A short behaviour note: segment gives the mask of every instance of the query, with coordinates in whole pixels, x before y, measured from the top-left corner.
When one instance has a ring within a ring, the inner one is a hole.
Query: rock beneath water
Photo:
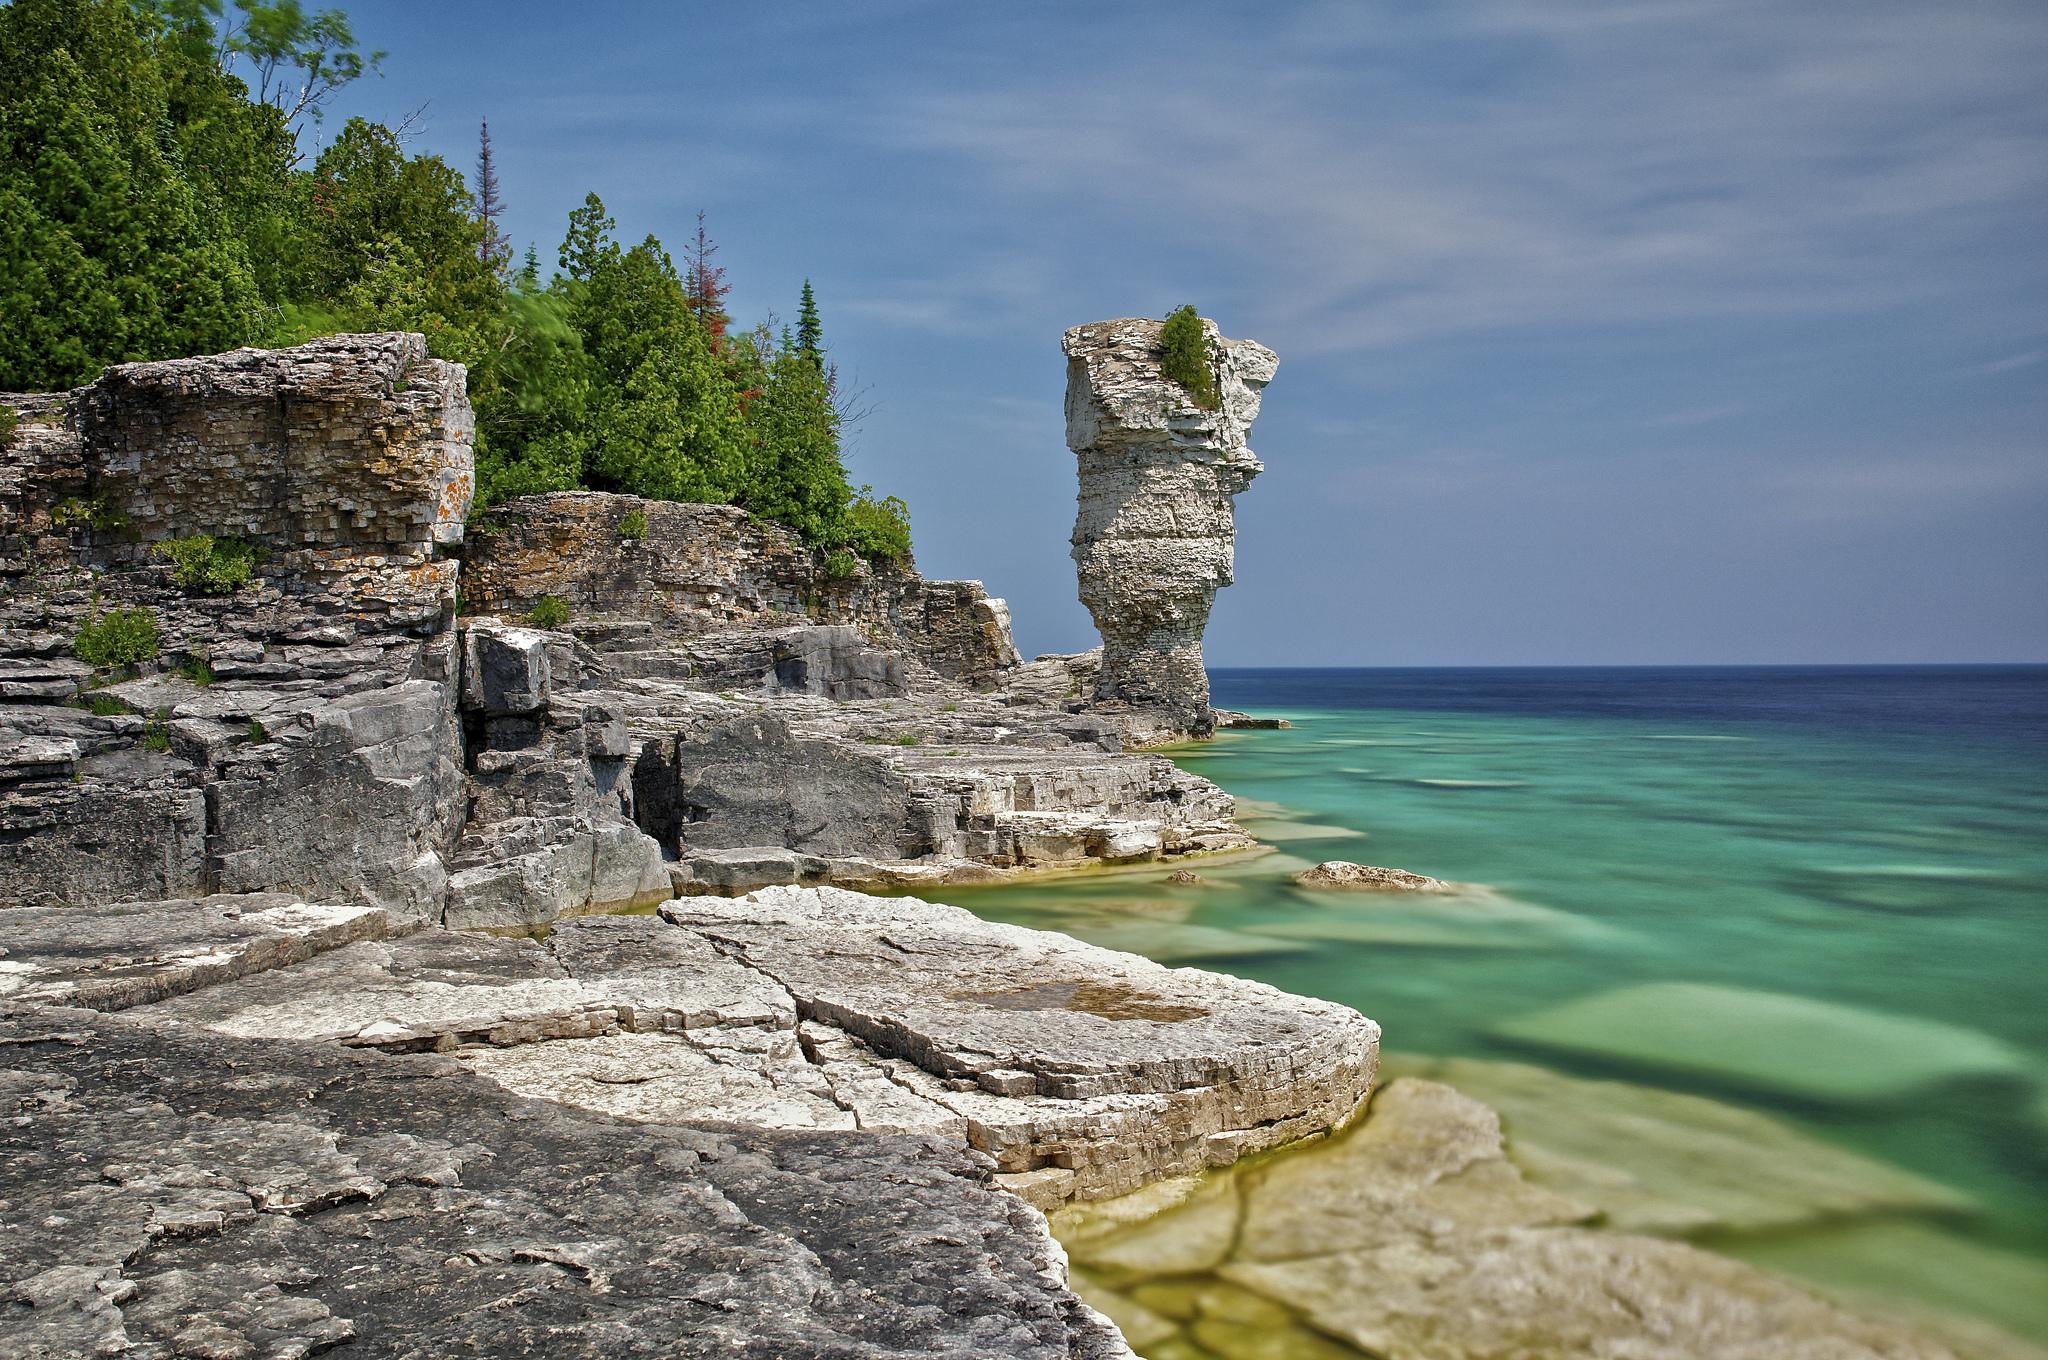
[[[1176,870],[1166,876],[1165,882],[1175,886],[1207,886],[1210,882],[1200,874],[1190,870]]]
[[[1275,354],[1252,341],[1225,341],[1211,321],[1202,321],[1205,358],[1214,368],[1221,397],[1214,409],[1204,409],[1182,385],[1162,374],[1161,322],[1132,318],[1080,325],[1065,332],[1067,441],[1079,461],[1079,509],[1072,542],[1081,596],[1105,642],[1095,699],[1131,711],[1147,737],[1204,736],[1214,729],[1200,645],[1216,590],[1234,579],[1234,498],[1263,469],[1245,442],[1264,388],[1278,368]]]
[[[1578,1223],[1594,1218],[1594,1208],[1528,1183],[1505,1157],[1499,1118],[1493,1111],[1441,1084],[1409,1079],[1391,1084],[1375,1099],[1370,1115],[1349,1134],[1310,1155],[1279,1159],[1245,1188],[1243,1216],[1233,1257],[1239,1261],[1274,1261],[1344,1252],[1395,1250],[1416,1239]]]
[[[1255,716],[1241,711],[1221,709],[1211,709],[1212,725],[1218,730],[1287,730],[1293,727],[1292,722],[1284,718]]]
[[[1128,1199],[1067,1207],[1052,1220],[1079,1269],[1078,1282],[1115,1311],[1127,1301],[1174,1325],[1172,1333],[1152,1326],[1154,1356],[1197,1344],[1223,1355],[1368,1355],[1393,1360],[1468,1360],[1475,1356],[1513,1356],[1520,1360],[1729,1360],[1957,1360],[1953,1352],[1921,1332],[1852,1316],[1751,1268],[1669,1241],[1597,1230],[1595,1207],[1529,1182],[1509,1159],[1499,1118],[1485,1106],[1440,1083],[1400,1076],[1380,1089],[1366,1118],[1330,1140],[1228,1171],[1152,1187]]]
[[[1798,1098],[1850,1103],[1909,1100],[1952,1082],[1972,1080],[2017,1081],[2025,1077],[2026,1059],[2010,1046],[1981,1032],[1911,1017],[1873,1011],[1796,996],[1692,983],[1657,983],[1606,992],[1496,1025],[1491,1033],[1515,1043],[1703,1077]]]
[[[1588,1080],[1525,1064],[1448,1059],[1395,1061],[1389,1072],[1446,1083],[1498,1110],[1511,1137],[1509,1154],[1529,1182],[1598,1208],[1612,1228],[1665,1235],[1773,1231],[1851,1217],[1888,1213],[1962,1214],[1974,1207],[1965,1197],[1935,1182],[1803,1134],[1769,1115],[1699,1097],[1621,1082]]]
[[[0,1221],[0,1352],[11,1354],[303,1355],[354,1342],[337,1353],[631,1358],[816,1356],[1129,1360],[1123,1340],[1062,1285],[1063,1257],[1036,1213],[991,1188],[986,1163],[931,1138],[626,1124],[509,1094],[445,1058],[355,1054],[331,1046],[237,1040],[195,1029],[157,1030],[76,1010],[0,1019],[10,1120],[0,1131],[9,1212]]]
[[[1949,1348],[1902,1328],[1864,1321],[1748,1267],[1672,1241],[1578,1230],[1513,1228],[1487,1233],[1416,1239],[1384,1249],[1351,1251],[1284,1262],[1238,1264],[1224,1269],[1227,1278],[1285,1304],[1319,1330],[1384,1360],[1463,1360],[1475,1356],[1509,1356],[1528,1360],[1956,1360]]]
[[[2048,1338],[2048,1265],[2038,1256],[1999,1249],[1923,1219],[1878,1218],[1730,1242],[1725,1248],[1751,1264],[1810,1282],[1851,1307],[1880,1316],[1892,1314],[1943,1337],[1965,1360],[2043,1360],[2048,1354],[2038,1343]]]
[[[1454,890],[1452,885],[1437,879],[1398,869],[1364,865],[1343,861],[1326,861],[1296,875],[1294,881],[1300,886],[1316,889],[1336,889],[1366,891],[1424,892],[1449,892]]]

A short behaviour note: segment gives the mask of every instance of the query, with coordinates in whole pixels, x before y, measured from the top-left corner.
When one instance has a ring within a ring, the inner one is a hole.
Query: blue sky
[[[1282,356],[1252,441],[1269,470],[1239,501],[1239,583],[1219,596],[1207,649],[1212,665],[2048,660],[2048,8],[2036,0],[1843,4],[1661,0],[1462,4],[1020,3],[543,4],[345,2],[364,45],[389,49],[384,76],[352,88],[337,109],[394,121],[425,101],[413,147],[471,167],[478,119],[489,116],[513,237],[551,261],[568,210],[595,188],[631,240],[651,231],[678,246],[706,210],[741,320],[792,312],[802,279],[814,280],[836,362],[872,408],[850,439],[855,477],[908,498],[927,575],[978,577],[1011,601],[1026,654],[1092,644],[1067,555],[1075,476],[1063,439],[1061,330],[1085,320],[1164,313],[1185,301]]]

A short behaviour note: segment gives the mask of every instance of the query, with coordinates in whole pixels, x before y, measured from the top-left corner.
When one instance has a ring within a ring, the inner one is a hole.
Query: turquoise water
[[[1060,930],[1174,963],[1202,964],[1352,1005],[1382,1023],[1388,1054],[1513,1060],[1695,1093],[1769,1112],[1806,1131],[1937,1180],[1969,1196],[1976,1208],[1899,1247],[1921,1258],[1949,1243],[1958,1275],[1983,1277],[1987,1260],[2019,1281],[1987,1301],[1933,1263],[1927,1300],[2048,1336],[2048,1298],[2007,1298],[2048,1271],[2048,751],[2048,670],[1990,672],[1275,672],[1219,674],[1216,702],[1291,719],[1293,731],[1233,733],[1174,758],[1238,795],[1271,855],[1199,868],[1207,886],[1170,887],[1161,873],[1105,874],[951,894],[950,899],[989,917]],[[1819,1235],[1714,1244],[1820,1280],[1890,1292],[1911,1269],[1869,1241]],[[1291,874],[1324,858],[1393,866],[1484,888],[1447,897],[1312,893],[1293,887]]]

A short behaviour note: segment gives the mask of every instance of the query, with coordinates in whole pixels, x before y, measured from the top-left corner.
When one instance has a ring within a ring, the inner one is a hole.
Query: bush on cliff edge
[[[1163,324],[1160,337],[1162,348],[1162,371],[1164,376],[1182,385],[1188,392],[1195,405],[1206,410],[1216,410],[1220,405],[1220,393],[1214,369],[1208,357],[1206,339],[1201,319],[1192,305],[1185,305],[1173,312]]]

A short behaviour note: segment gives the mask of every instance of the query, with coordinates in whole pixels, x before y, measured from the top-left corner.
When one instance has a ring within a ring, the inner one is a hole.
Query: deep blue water
[[[2048,745],[2048,665],[1971,665],[1967,666],[1787,666],[1359,668],[1244,668],[1211,670],[1214,700],[1220,707],[1373,709],[1739,723],[1783,723],[1894,735],[1925,734],[2012,740]]]

